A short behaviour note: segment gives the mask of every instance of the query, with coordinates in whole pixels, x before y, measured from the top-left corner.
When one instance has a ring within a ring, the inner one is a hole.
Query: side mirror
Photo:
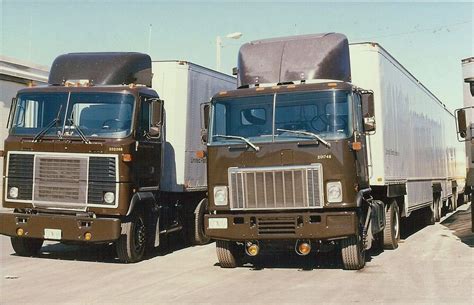
[[[468,77],[470,78],[466,78],[465,81],[464,79],[465,83],[469,83],[470,85],[470,92],[473,97],[474,95],[474,77]]]
[[[201,104],[201,143],[206,144],[208,140],[208,133],[210,109],[210,103],[205,103]]]
[[[150,106],[151,110],[150,115],[150,125],[153,127],[157,127],[162,125],[163,117],[163,110],[164,102],[163,100],[153,98],[153,99],[149,100],[150,102]]]
[[[467,127],[466,118],[466,114],[464,109],[460,109],[456,111],[456,114],[458,133],[461,138],[466,138],[467,134]]]
[[[373,92],[371,91],[362,91],[361,93],[362,105],[362,114],[364,121],[364,131],[367,132],[374,132],[376,129],[375,113]]]

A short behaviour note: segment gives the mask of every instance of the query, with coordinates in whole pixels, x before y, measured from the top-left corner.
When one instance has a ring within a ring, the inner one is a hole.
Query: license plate
[[[61,240],[62,235],[62,231],[59,229],[44,229],[44,237],[45,239],[56,240]]]
[[[228,227],[228,223],[227,218],[209,218],[209,229],[227,229]]]

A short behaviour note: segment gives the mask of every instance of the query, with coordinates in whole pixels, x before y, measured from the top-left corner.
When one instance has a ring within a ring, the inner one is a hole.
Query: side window
[[[141,107],[139,119],[139,124],[140,136],[145,136],[145,134],[149,131],[150,125],[150,103],[146,102],[146,97],[141,96]]]

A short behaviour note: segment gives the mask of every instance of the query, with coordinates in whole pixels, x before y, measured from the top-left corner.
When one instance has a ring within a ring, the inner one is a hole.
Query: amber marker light
[[[206,155],[205,151],[201,150],[200,151],[196,151],[195,154],[196,158],[203,159],[207,156]]]
[[[90,232],[86,232],[84,235],[84,239],[87,241],[90,241],[92,237],[92,234]]]
[[[311,246],[310,244],[306,242],[303,242],[298,245],[298,254],[303,255],[303,256],[309,254],[311,250]]]
[[[256,256],[259,252],[259,247],[258,243],[252,242],[247,242],[246,248],[245,248],[247,255],[252,256]]]
[[[328,83],[327,86],[330,87],[337,87],[337,83]]]
[[[23,228],[17,228],[16,232],[18,236],[23,236],[24,235],[24,231]]]
[[[263,87],[258,87],[254,90],[258,91],[262,91],[266,89]]]
[[[132,160],[132,155],[130,154],[122,154],[122,161],[125,162],[131,162]]]
[[[360,142],[353,142],[352,145],[352,150],[356,151],[360,151],[362,148],[362,143]]]

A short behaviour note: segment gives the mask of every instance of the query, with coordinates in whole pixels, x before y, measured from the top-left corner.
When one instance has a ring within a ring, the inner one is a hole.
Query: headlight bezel
[[[327,202],[330,203],[342,203],[343,200],[342,185],[341,181],[330,181],[326,183],[326,192]],[[335,197],[334,192],[338,192],[339,194]]]
[[[213,196],[215,206],[227,206],[228,204],[228,187],[226,186],[215,186],[213,190],[213,192],[214,198]],[[217,196],[224,196],[220,199],[218,199]]]

